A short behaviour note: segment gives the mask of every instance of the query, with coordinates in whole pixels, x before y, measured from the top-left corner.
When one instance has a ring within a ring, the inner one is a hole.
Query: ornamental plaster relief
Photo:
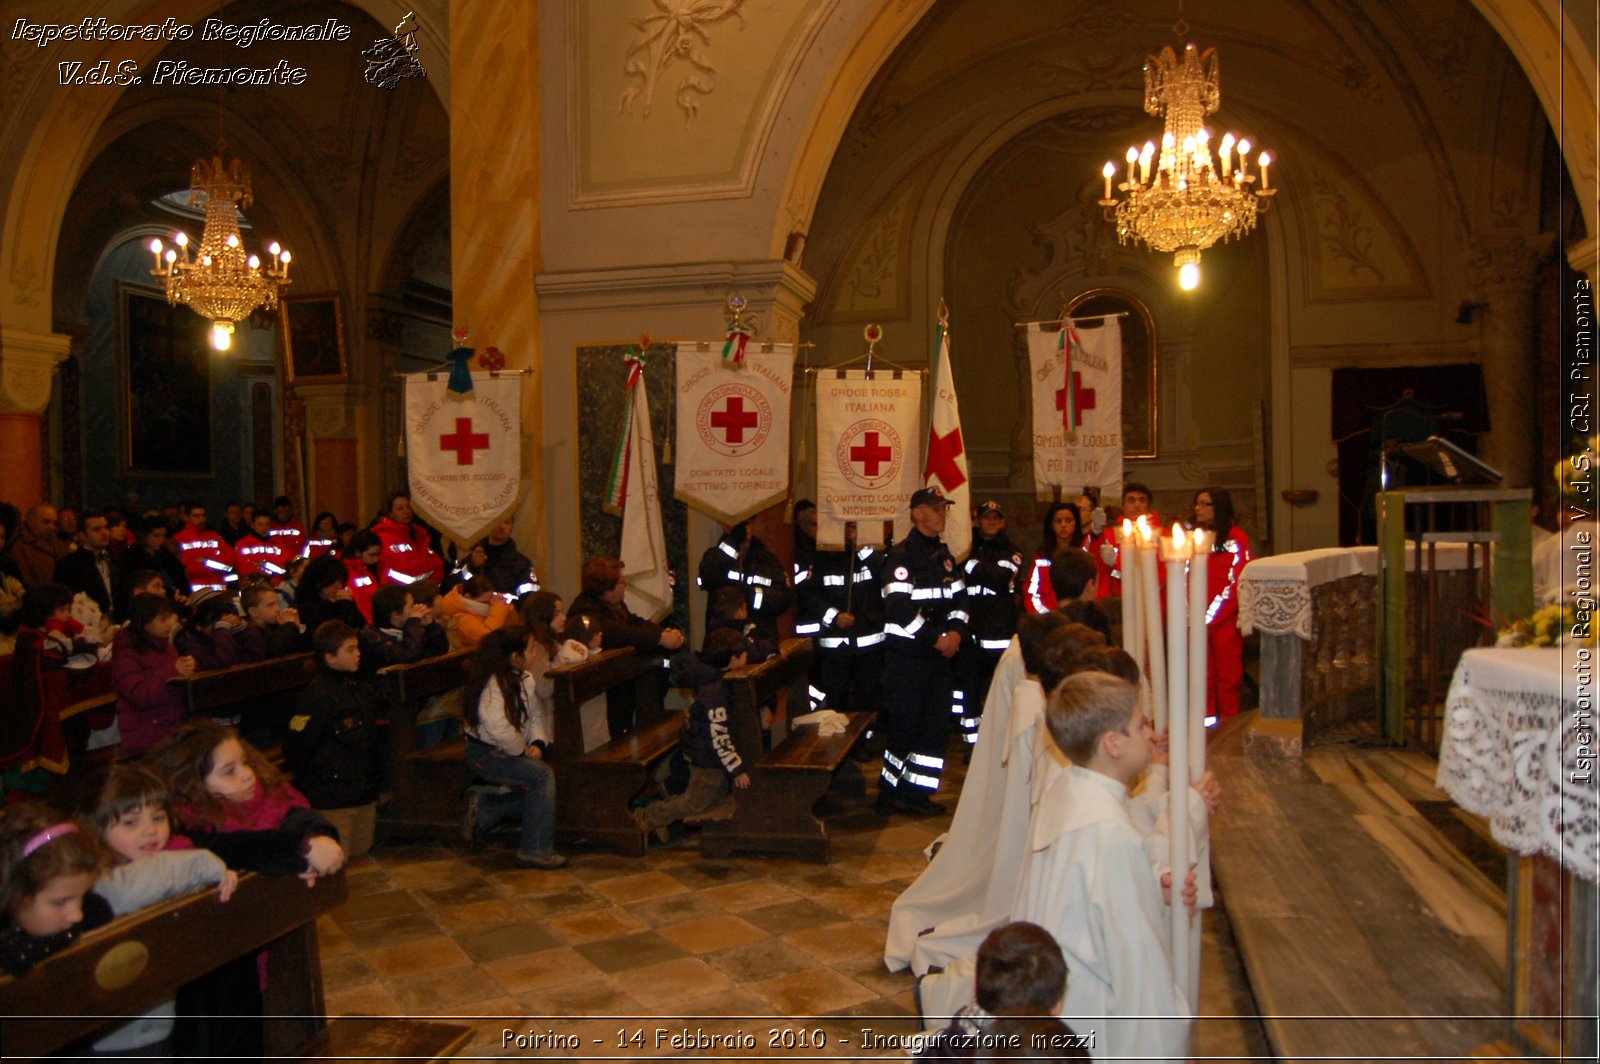
[[[6,333],[0,353],[0,411],[11,413],[41,414],[49,403],[53,377],[57,364],[66,358],[70,347],[70,337],[53,334],[41,335],[22,332],[18,330]]]
[[[1305,207],[1292,212],[1300,227],[1307,304],[1382,299],[1414,299],[1430,295],[1427,277],[1408,236],[1364,182],[1327,156],[1313,151],[1301,140],[1294,151],[1306,160],[1302,170],[1311,176],[1304,186],[1297,186],[1296,193],[1309,193]]]
[[[567,44],[568,96],[573,208],[678,202],[749,195],[761,153],[802,59],[841,0],[630,0],[600,3],[569,0]]]

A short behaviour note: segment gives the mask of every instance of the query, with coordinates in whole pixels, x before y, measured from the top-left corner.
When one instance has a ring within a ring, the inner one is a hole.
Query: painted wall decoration
[[[340,300],[335,294],[282,300],[286,376],[291,383],[339,383],[347,379],[347,366]]]
[[[212,475],[211,409],[212,403],[210,324],[186,306],[171,306],[157,290],[119,283],[120,327],[123,354],[121,370],[124,417],[123,466],[125,473],[208,477]]]

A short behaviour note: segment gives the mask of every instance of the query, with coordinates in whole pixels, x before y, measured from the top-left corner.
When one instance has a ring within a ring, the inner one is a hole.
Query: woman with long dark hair
[[[1238,581],[1244,567],[1252,558],[1249,537],[1235,522],[1231,495],[1225,487],[1209,486],[1196,491],[1192,506],[1192,527],[1210,532],[1213,537],[1209,561],[1206,621],[1208,639],[1207,706],[1207,720],[1239,713],[1243,673],[1243,638],[1238,627]]]
[[[1041,546],[1035,554],[1032,567],[1024,584],[1024,595],[1028,611],[1037,614],[1044,614],[1055,608],[1057,603],[1050,579],[1050,559],[1060,551],[1071,549],[1084,550],[1087,540],[1081,513],[1074,502],[1058,501],[1051,504],[1044,516]]]

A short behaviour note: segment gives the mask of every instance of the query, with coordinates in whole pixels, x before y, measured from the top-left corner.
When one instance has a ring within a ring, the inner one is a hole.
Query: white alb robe
[[[1140,833],[1130,816],[1126,787],[1113,779],[1073,765],[1058,777],[1035,811],[1028,862],[1013,918],[1033,922],[1050,931],[1062,948],[1068,964],[1068,988],[1061,1016],[1078,1034],[1095,1031],[1095,1060],[1138,1059],[1184,1061],[1191,1010],[1175,985],[1168,941],[1167,912]]]
[[[896,899],[891,912],[884,956],[889,971],[899,971],[912,964],[920,933],[955,918],[985,913],[992,874],[1002,860],[1018,863],[1026,848],[1026,812],[1020,826],[999,827],[1007,801],[1007,760],[1014,689],[1025,680],[1019,641],[1014,637],[998,662],[985,704],[977,741],[947,838],[927,869]],[[1009,908],[1010,895],[999,901]],[[925,973],[926,963],[915,971]]]

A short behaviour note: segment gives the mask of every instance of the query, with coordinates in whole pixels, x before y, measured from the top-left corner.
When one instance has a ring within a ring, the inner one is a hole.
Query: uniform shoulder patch
[[[910,576],[908,568],[904,566],[898,566],[894,571],[894,575],[897,580],[905,580]]]
[[[309,723],[310,719],[310,715],[302,715],[294,715],[289,722],[289,727],[291,731],[298,732],[302,732]]]
[[[946,558],[944,561],[944,567],[948,573],[949,572],[954,570],[954,564],[952,559]]]

